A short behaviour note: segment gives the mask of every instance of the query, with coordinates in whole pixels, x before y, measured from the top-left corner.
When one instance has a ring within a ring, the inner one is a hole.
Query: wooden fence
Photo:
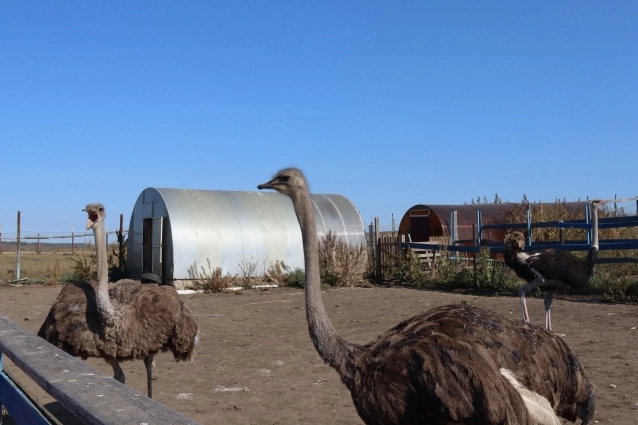
[[[29,399],[20,386],[2,369],[2,356],[6,356],[29,377],[84,423],[94,425],[113,425],[146,424],[171,425],[182,424],[197,425],[196,422],[106,375],[45,341],[6,317],[0,314],[0,404],[4,406],[18,425],[48,425],[52,423],[44,412]]]
[[[592,228],[590,211],[588,207],[585,219],[577,220],[542,222],[532,222],[529,209],[526,223],[507,223],[483,225],[480,210],[477,215],[477,232],[475,241],[458,241],[450,243],[455,237],[430,238],[430,242],[407,242],[397,237],[377,237],[371,254],[375,260],[375,276],[379,278],[384,277],[384,264],[391,256],[401,254],[405,248],[409,248],[418,255],[422,262],[433,264],[438,251],[445,251],[449,254],[457,257],[465,255],[467,259],[475,257],[482,247],[489,247],[492,253],[502,253],[504,249],[503,242],[490,242],[482,240],[482,231],[490,229],[526,229],[529,236],[526,250],[530,251],[550,248],[569,251],[582,251],[591,249],[591,232]],[[638,227],[638,216],[626,216],[624,217],[615,217],[599,218],[598,223],[598,229],[607,229],[625,227]],[[599,250],[638,250],[638,239],[610,239],[608,240],[599,240]],[[553,241],[533,242],[533,229],[546,227],[559,228],[561,235],[560,241]],[[566,241],[562,238],[562,230],[568,228],[579,228],[587,230],[587,239]],[[638,257],[598,257],[597,264],[620,263],[638,263]],[[619,202],[627,200],[634,200],[638,198],[616,199],[608,202]],[[375,235],[371,224],[371,235]]]

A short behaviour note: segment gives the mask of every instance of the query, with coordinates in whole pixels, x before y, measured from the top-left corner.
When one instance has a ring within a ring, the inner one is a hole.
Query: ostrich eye
[[[99,210],[101,212],[103,212],[104,208],[100,207]]]
[[[289,181],[290,177],[289,175],[282,175],[280,178],[281,181],[285,183],[287,183]]]

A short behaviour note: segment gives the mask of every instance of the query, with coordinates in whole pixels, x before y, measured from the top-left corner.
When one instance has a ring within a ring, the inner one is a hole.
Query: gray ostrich
[[[335,369],[350,392],[359,415],[367,425],[444,424],[483,424],[487,425],[560,424],[557,415],[574,422],[580,418],[587,425],[593,419],[595,403],[592,386],[583,367],[564,341],[553,333],[537,327],[510,320],[497,313],[460,305],[450,305],[436,308],[406,320],[365,345],[351,344],[339,335],[326,314],[321,297],[318,246],[313,208],[306,179],[298,168],[286,168],[276,173],[271,180],[258,186],[259,189],[273,189],[290,197],[301,228],[305,263],[305,288],[306,314],[311,340],[323,361]]]
[[[198,337],[198,326],[188,308],[181,300],[174,287],[145,284],[130,280],[121,281],[109,291],[108,284],[108,268],[103,223],[106,213],[102,204],[90,204],[83,210],[88,213],[87,229],[92,229],[94,233],[97,257],[98,282],[77,281],[63,287],[38,333],[41,338],[71,354],[85,359],[89,357],[102,357],[113,367],[115,379],[125,384],[125,375],[118,362],[143,358],[146,367],[148,396],[152,399],[152,362],[154,353],[171,351],[177,361],[191,360]]]
[[[569,288],[577,289],[586,287],[593,272],[599,249],[598,232],[598,206],[604,203],[604,201],[592,201],[592,242],[590,250],[587,256],[582,258],[576,256],[569,252],[552,249],[547,249],[528,253],[524,252],[525,236],[519,231],[512,232],[505,237],[504,244],[504,261],[518,276],[529,283],[519,289],[519,294],[524,322],[530,322],[525,297],[526,293],[536,288],[540,288],[547,291],[544,301],[546,329],[551,330],[551,314],[550,310],[555,290]]]

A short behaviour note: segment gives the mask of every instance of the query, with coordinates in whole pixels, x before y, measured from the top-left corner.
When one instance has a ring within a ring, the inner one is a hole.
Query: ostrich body
[[[592,246],[587,256],[582,258],[575,256],[569,252],[552,249],[548,249],[527,253],[523,251],[525,243],[524,235],[518,230],[507,235],[504,242],[504,256],[505,264],[511,268],[518,276],[528,282],[525,286],[519,288],[519,292],[524,322],[530,322],[525,297],[526,293],[536,288],[541,288],[547,291],[544,301],[545,313],[545,328],[551,331],[551,306],[555,290],[569,288],[578,289],[587,286],[589,279],[593,275],[594,265],[598,255],[599,246],[598,239],[598,206],[602,201],[592,201]]]
[[[62,289],[37,335],[74,356],[85,359],[89,357],[102,357],[113,367],[115,379],[125,384],[124,373],[119,365],[121,361],[143,359],[147,370],[148,397],[152,397],[152,362],[154,353],[171,351],[177,361],[190,360],[197,342],[198,327],[188,308],[181,300],[174,287],[144,284],[128,279],[120,281],[112,289],[108,290],[108,269],[103,224],[105,213],[102,204],[89,204],[85,210],[89,215],[87,229],[92,228],[94,232],[97,256],[98,283],[81,281],[66,284]]]
[[[291,198],[301,229],[304,253],[306,314],[311,339],[321,358],[338,372],[344,385],[349,389],[359,416],[368,425],[446,424],[482,424],[486,425],[559,424],[558,415],[572,421],[580,418],[583,424],[590,423],[594,413],[593,389],[581,364],[565,343],[556,335],[543,329],[507,319],[501,315],[483,309],[454,305],[439,307],[404,321],[366,345],[351,344],[338,335],[326,314],[321,297],[318,246],[313,209],[306,180],[301,171],[295,168],[287,168],[278,172],[269,182],[259,185],[259,189],[273,189]]]

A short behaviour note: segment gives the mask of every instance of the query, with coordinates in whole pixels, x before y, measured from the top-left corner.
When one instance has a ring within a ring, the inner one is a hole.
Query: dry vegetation
[[[84,251],[77,250],[75,255],[70,252],[43,252],[40,254],[33,252],[22,252],[20,258],[20,277],[29,279],[22,284],[53,284],[71,279],[74,272],[74,268],[76,264],[74,260],[89,255]],[[3,252],[0,256],[0,282],[10,281],[17,278],[16,269],[16,252]]]
[[[95,276],[95,249],[92,243],[75,244],[72,253],[70,244],[40,244],[40,253],[37,253],[37,244],[21,244],[20,265],[20,279],[28,279],[19,283],[26,284],[43,284],[47,285],[68,282],[74,279],[87,279]],[[3,243],[3,251],[0,255],[0,282],[8,282],[17,278],[17,256],[15,245]],[[117,267],[122,263],[122,274],[126,273],[126,241],[124,238],[122,245],[123,250],[121,252],[119,241],[108,246],[108,260],[110,268]],[[125,260],[120,264],[120,258]]]
[[[241,261],[238,267],[239,273],[232,275],[218,267],[214,269],[207,259],[207,267],[193,263],[189,268],[188,273],[195,289],[199,289],[209,292],[222,292],[234,286],[238,286],[244,289],[270,284],[292,287],[303,287],[305,278],[303,269],[297,268],[293,269],[281,260],[272,261],[267,258],[258,258],[252,257]],[[319,256],[322,284],[329,286],[340,287],[355,286],[359,284],[366,278],[368,267],[368,256],[365,247],[352,246],[341,240],[333,232],[328,232],[319,242]]]

